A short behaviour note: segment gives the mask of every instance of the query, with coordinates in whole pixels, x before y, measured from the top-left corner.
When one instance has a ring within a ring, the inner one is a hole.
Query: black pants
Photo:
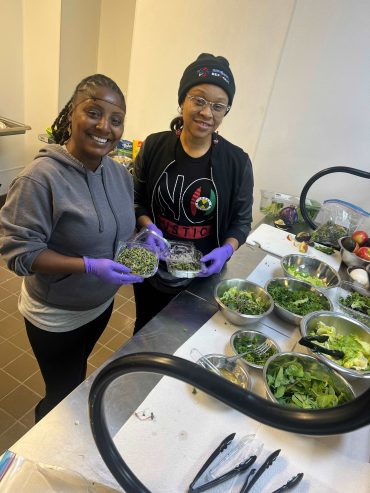
[[[110,318],[113,307],[113,302],[101,315],[91,322],[71,331],[58,333],[40,329],[25,319],[26,330],[32,348],[39,365],[45,384],[45,396],[37,405],[35,409],[35,417],[36,423],[42,418],[72,391],[86,378],[87,360],[94,346],[106,327]]]
[[[136,319],[134,329],[134,335],[148,322],[164,308],[181,290],[176,290],[171,293],[164,293],[155,288],[146,278],[143,283],[134,283],[133,285],[136,307]]]

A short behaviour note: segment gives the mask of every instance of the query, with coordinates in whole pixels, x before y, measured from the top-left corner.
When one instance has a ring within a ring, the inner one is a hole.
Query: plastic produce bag
[[[275,220],[284,219],[281,215],[281,211],[290,207],[294,207],[297,212],[297,220],[292,222],[304,223],[304,220],[301,214],[299,204],[300,199],[299,197],[279,192],[270,191],[262,189],[261,191],[260,207],[260,211],[265,215]],[[311,219],[314,220],[319,212],[321,205],[321,203],[316,200],[307,198],[305,203],[307,212]]]
[[[33,462],[8,450],[4,453],[0,463],[0,493],[7,493],[23,492],[32,493],[118,493],[119,490],[113,489],[107,486],[86,479],[79,473],[59,467]]]
[[[316,218],[317,228],[312,235],[312,239],[317,242],[337,248],[339,247],[338,240],[339,238],[350,235],[357,229],[366,229],[369,222],[370,215],[362,209],[354,205],[347,202],[335,199],[330,199],[325,201]]]

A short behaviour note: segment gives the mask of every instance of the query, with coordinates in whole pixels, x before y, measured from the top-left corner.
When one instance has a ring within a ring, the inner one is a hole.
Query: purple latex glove
[[[205,263],[210,262],[210,265],[206,266],[202,272],[197,277],[207,277],[220,272],[222,269],[225,263],[232,255],[234,251],[231,244],[228,243],[221,247],[216,248],[206,255],[201,258],[200,260]]]
[[[163,233],[162,232],[154,223],[151,223],[147,225],[146,228],[152,231],[153,231],[160,236],[163,237]]]
[[[138,282],[143,282],[144,278],[136,275],[130,274],[130,269],[122,264],[113,261],[109,259],[98,259],[86,257],[83,257],[86,274],[92,274],[104,281],[113,284],[123,285],[124,284],[130,284]]]
[[[163,233],[162,232],[154,223],[150,223],[145,227],[160,237],[158,237],[154,235],[148,235],[146,242],[149,246],[158,251],[159,251],[159,258],[162,259],[165,257],[165,253],[166,253],[168,249],[168,245],[165,241],[164,238],[162,242],[161,238],[163,238]]]

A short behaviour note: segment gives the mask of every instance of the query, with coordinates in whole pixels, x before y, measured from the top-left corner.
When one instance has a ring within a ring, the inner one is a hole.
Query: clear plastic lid
[[[192,242],[169,242],[169,250],[166,257],[167,269],[174,277],[185,278],[189,278],[196,277],[202,270],[204,263],[200,261],[203,253],[197,250]]]
[[[169,249],[169,242],[157,233],[147,228],[143,228],[131,239],[124,242],[119,242],[115,257],[115,261],[119,262],[131,269],[131,273],[146,278],[151,277],[157,272],[159,260],[167,257]]]

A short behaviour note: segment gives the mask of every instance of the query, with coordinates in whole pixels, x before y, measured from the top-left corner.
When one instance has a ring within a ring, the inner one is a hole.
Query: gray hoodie
[[[34,260],[44,249],[50,249],[67,256],[80,257],[84,256],[113,259],[119,241],[124,241],[133,235],[135,226],[132,177],[124,167],[107,156],[103,158],[101,166],[95,173],[86,169],[74,161],[60,145],[49,145],[40,150],[33,162],[22,171],[10,186],[6,202],[0,212],[0,228],[1,238],[0,251],[10,269],[20,276],[26,276],[25,281],[30,296],[46,305],[71,310],[84,310],[94,308],[102,304],[115,294],[119,286],[104,282],[93,275],[81,274],[50,274],[32,273],[31,267]]]

